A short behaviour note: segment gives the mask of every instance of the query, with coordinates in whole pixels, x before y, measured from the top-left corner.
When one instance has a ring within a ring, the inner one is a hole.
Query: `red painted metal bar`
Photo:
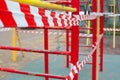
[[[72,1],[71,5],[72,3],[72,8],[76,8],[78,10],[75,12],[72,13],[75,14],[79,15],[80,8],[80,4],[79,0],[70,0]]]
[[[44,68],[45,74],[48,74],[49,72],[49,56],[46,52],[44,55]],[[47,50],[48,50],[48,29],[46,29],[48,28],[44,29],[44,49]],[[48,77],[45,77],[45,80],[49,80]]]
[[[79,25],[77,26],[72,26],[71,29],[71,62],[73,65],[77,65],[76,64],[78,60],[79,52]],[[79,15],[79,13],[80,9],[79,11],[80,5],[79,7],[80,3],[79,1],[81,0],[72,0],[72,7],[77,9],[77,11],[72,13],[72,15],[76,15],[75,14]],[[78,74],[76,74],[73,80],[78,80]]]
[[[64,51],[56,51],[44,50],[35,50],[22,48],[16,47],[3,46],[0,46],[0,49],[5,50],[11,50],[22,51],[29,52],[42,53],[50,54],[63,55],[70,55],[70,52]]]
[[[97,58],[96,57],[97,53],[96,55],[96,50],[95,50],[92,57],[92,80],[96,80],[97,75],[96,74],[96,64],[97,64],[96,60]],[[93,35],[92,39],[93,37],[93,45],[96,46],[96,42],[97,36],[96,35],[97,31],[96,33],[97,29],[96,28],[97,24],[97,20],[95,19],[91,22],[93,23],[92,26],[93,30],[92,31]],[[92,0],[92,5],[93,3],[92,8],[93,13],[94,12],[97,12],[97,0]]]
[[[72,32],[71,37],[71,63],[74,65],[76,65],[77,60],[78,62],[78,58],[79,46],[79,26],[73,26],[72,29],[71,34]],[[76,74],[74,78],[74,80],[78,80],[78,74]]]
[[[102,37],[100,44],[100,70],[102,73],[103,69],[103,42],[104,44],[103,40],[104,42],[104,37]],[[100,34],[103,34],[104,32],[104,17],[102,15],[100,18]],[[104,0],[100,0],[100,4],[101,8],[100,12],[102,12],[103,14],[104,10]]]
[[[66,51],[69,51],[69,30],[67,28],[66,33]],[[66,58],[66,66],[68,69],[69,65],[69,55],[67,55]]]
[[[69,29],[66,29],[66,51],[69,51]],[[69,62],[70,58],[68,54],[66,57],[66,67],[69,68],[69,64],[70,60]],[[66,6],[69,6],[69,4],[66,4]],[[66,13],[68,13],[67,11]],[[69,0],[67,0],[67,1],[68,1]],[[71,5],[71,2],[70,3]]]
[[[54,78],[59,79],[65,80],[66,76],[61,76],[48,74],[39,73],[35,73],[23,71],[13,69],[9,68],[4,68],[0,67],[0,71],[12,73],[15,73],[25,75],[35,76],[42,77]]]

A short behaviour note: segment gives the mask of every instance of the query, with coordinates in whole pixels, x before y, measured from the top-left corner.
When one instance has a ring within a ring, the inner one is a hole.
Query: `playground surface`
[[[108,55],[108,54],[104,56],[104,71],[99,73],[99,80],[119,80],[120,78],[119,74],[120,70],[119,67],[120,69],[120,64],[117,63],[119,63],[120,55]],[[50,66],[49,64],[50,72],[51,74],[60,75],[67,75],[69,73],[69,69],[65,68],[65,57],[63,56],[50,56]],[[27,71],[31,72],[44,73],[43,58],[39,59],[34,60],[20,69],[20,70]],[[29,76],[14,74],[10,74],[5,78],[0,79],[1,80],[44,80],[44,78],[38,77]],[[81,71],[79,74],[79,80],[91,80],[91,65],[85,65],[85,66]],[[57,79],[49,79],[52,80],[59,80]]]
[[[25,58],[22,58],[21,53],[22,52],[18,52],[17,55],[17,62],[12,62],[11,57],[11,51],[0,50],[0,66],[2,67],[13,68],[25,71],[35,72],[42,73],[44,72],[43,59],[43,54],[35,53],[23,53],[25,54]],[[109,37],[105,36],[104,49],[104,54],[105,52],[104,59],[104,71],[102,72],[100,72],[100,80],[119,80],[120,78],[119,74],[120,70],[120,63],[119,65],[120,57],[120,45],[119,40],[120,42],[120,38],[118,35],[116,41],[117,42],[116,49],[113,49],[112,46],[112,37]],[[55,55],[50,55],[49,63],[50,71],[51,74],[62,75],[68,75],[70,71],[69,69],[65,68],[65,56]],[[22,42],[22,45],[26,48],[38,49],[42,50],[43,48],[43,35],[35,34],[20,33],[21,38]],[[39,77],[27,76],[15,74],[6,73],[4,72],[0,72],[0,80],[44,80],[44,79]],[[65,47],[62,46],[65,46],[65,36],[60,37],[60,44],[57,44],[57,40],[55,39],[57,35],[50,35],[49,40],[49,49],[51,50],[55,50],[58,46],[59,45],[59,50],[65,50]],[[79,74],[79,79],[82,80],[91,80],[91,65],[85,65],[85,66],[81,71]],[[11,45],[11,31],[7,31],[9,32],[2,32],[0,35],[0,36],[4,38],[1,38],[0,41],[0,45]],[[88,53],[89,51],[89,49],[83,49],[82,47],[81,52]],[[85,44],[84,39],[81,39],[81,42]],[[43,31],[41,30],[36,30],[39,31]],[[56,79],[52,79],[50,80],[54,80]],[[4,35],[4,36],[2,35],[3,33]],[[19,46],[18,43],[17,46]],[[54,32],[53,30],[52,32]]]

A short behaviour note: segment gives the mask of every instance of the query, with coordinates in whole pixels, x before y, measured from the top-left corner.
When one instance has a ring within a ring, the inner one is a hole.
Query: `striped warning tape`
[[[27,34],[32,33],[39,34],[43,34],[43,31],[29,31],[23,30],[19,30],[19,32],[24,33],[29,33]],[[49,32],[48,35],[58,35],[56,34],[61,35],[66,35],[66,33],[64,32]],[[80,33],[79,36],[80,37],[92,37],[92,34],[84,34]],[[71,36],[71,33],[69,33],[69,36]]]
[[[39,35],[39,31],[32,31],[24,30],[20,30],[20,32],[27,33],[36,33],[37,34],[38,33]],[[0,28],[0,32],[10,31],[12,29],[10,28]],[[112,28],[104,28],[104,31],[114,31],[114,29]],[[115,29],[115,31],[120,32],[120,29]],[[85,35],[87,35],[86,33]]]
[[[46,27],[44,26],[53,27],[58,26],[59,28],[63,27],[67,28],[69,26],[76,26],[76,25],[78,26],[81,20],[89,20],[94,19],[98,16],[100,15],[95,13],[94,14],[86,15],[73,15],[73,16],[68,14],[64,12],[56,12],[48,10],[42,9],[44,8],[39,8],[31,6],[18,3],[14,2],[10,0],[1,0],[0,4],[1,6],[0,12],[3,14],[0,14],[0,27],[6,27],[4,26],[13,27],[11,26],[20,27]]]
[[[9,31],[12,29],[10,28],[2,28],[1,27],[0,32],[4,32]]]
[[[75,75],[79,73],[78,72],[82,71],[81,70],[88,61],[90,57],[91,58],[94,52],[97,48],[97,46],[100,42],[103,36],[103,34],[101,34],[97,42],[95,47],[93,49],[90,54],[88,54],[82,62],[79,62],[79,61],[75,64],[77,65],[74,65],[72,69],[71,70],[71,71],[67,77],[66,80],[73,80]]]
[[[75,18],[72,18],[72,16],[65,13],[55,12],[48,10],[42,9],[44,8],[39,8],[31,6],[18,3],[14,2],[10,0],[1,0],[1,4],[0,2],[1,7],[0,12],[3,14],[0,14],[0,27],[6,27],[4,26],[13,27],[11,26],[20,27],[42,27],[46,26],[53,27],[53,26],[66,27],[76,25],[80,25],[76,23],[80,22]]]
[[[29,30],[17,30],[21,33],[34,34],[43,34],[45,32],[41,31]],[[66,33],[64,32],[52,32],[52,31],[47,34],[49,35],[66,35]],[[92,37],[92,34],[84,34],[80,33],[79,36],[80,37]],[[10,31],[12,29],[10,28],[2,28],[1,30],[0,28],[0,32]],[[69,36],[71,36],[71,33],[69,33]]]
[[[114,29],[112,28],[104,28],[104,31],[114,31]],[[115,31],[120,32],[120,29],[115,29]]]
[[[29,33],[36,34],[44,34],[44,32],[43,31],[39,31],[29,30],[31,31],[25,30],[19,30],[20,33],[26,33],[31,34]],[[50,31],[52,32],[48,32],[48,35],[58,35],[56,34],[61,35],[65,35],[65,33],[63,32],[54,32]]]

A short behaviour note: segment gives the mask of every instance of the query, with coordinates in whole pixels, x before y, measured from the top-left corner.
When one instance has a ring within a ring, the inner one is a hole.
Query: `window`
[[[109,12],[114,12],[114,5],[112,4],[111,3],[108,7]]]

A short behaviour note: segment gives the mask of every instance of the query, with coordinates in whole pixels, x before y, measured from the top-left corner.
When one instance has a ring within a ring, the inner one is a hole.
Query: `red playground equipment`
[[[45,80],[49,80],[49,78],[53,78],[63,80],[79,80],[78,75],[84,65],[87,64],[88,60],[92,57],[92,73],[91,71],[92,76],[92,80],[98,80],[98,75],[99,69],[102,73],[103,69],[103,33],[104,23],[103,8],[104,0],[92,0],[92,11],[90,14],[82,15],[80,14],[80,0],[70,0],[54,2],[50,3],[45,1],[35,0],[0,0],[0,27],[8,28],[16,28],[20,27],[35,28],[39,28],[44,29],[44,50],[35,50],[27,49],[16,47],[4,46],[0,45],[0,49],[9,50],[24,51],[29,52],[42,53],[44,54],[44,58],[45,64],[44,63],[45,68],[44,69],[45,73],[38,74],[21,71],[13,69],[0,67],[0,71],[8,72],[13,73],[27,75],[36,76],[45,77]],[[84,29],[86,30],[91,30],[92,34],[92,43],[93,45],[89,47],[92,47],[92,51],[86,57],[82,62],[79,62],[79,41],[81,38],[80,36],[79,38],[79,33],[80,29],[82,29],[79,25],[80,21],[84,21],[82,20],[92,20],[92,26],[90,29],[88,28]],[[48,60],[49,60],[48,54],[61,55],[65,55],[66,57],[66,67],[69,67],[69,63],[71,63],[73,66],[70,72],[67,76],[62,76],[49,74],[49,64]],[[66,30],[66,51],[49,51],[48,42],[48,29],[61,30]],[[59,5],[57,4],[63,4],[67,6],[71,4],[72,7],[67,7]],[[81,3],[82,4],[88,3],[88,1],[85,1]],[[69,33],[71,33],[70,39],[71,37],[71,42],[70,42],[69,37]],[[54,10],[61,10],[61,12],[58,12]],[[71,50],[69,50],[69,44],[70,44]],[[54,11],[49,10],[45,10],[47,9],[51,9]],[[73,14],[68,14],[71,13]]]

